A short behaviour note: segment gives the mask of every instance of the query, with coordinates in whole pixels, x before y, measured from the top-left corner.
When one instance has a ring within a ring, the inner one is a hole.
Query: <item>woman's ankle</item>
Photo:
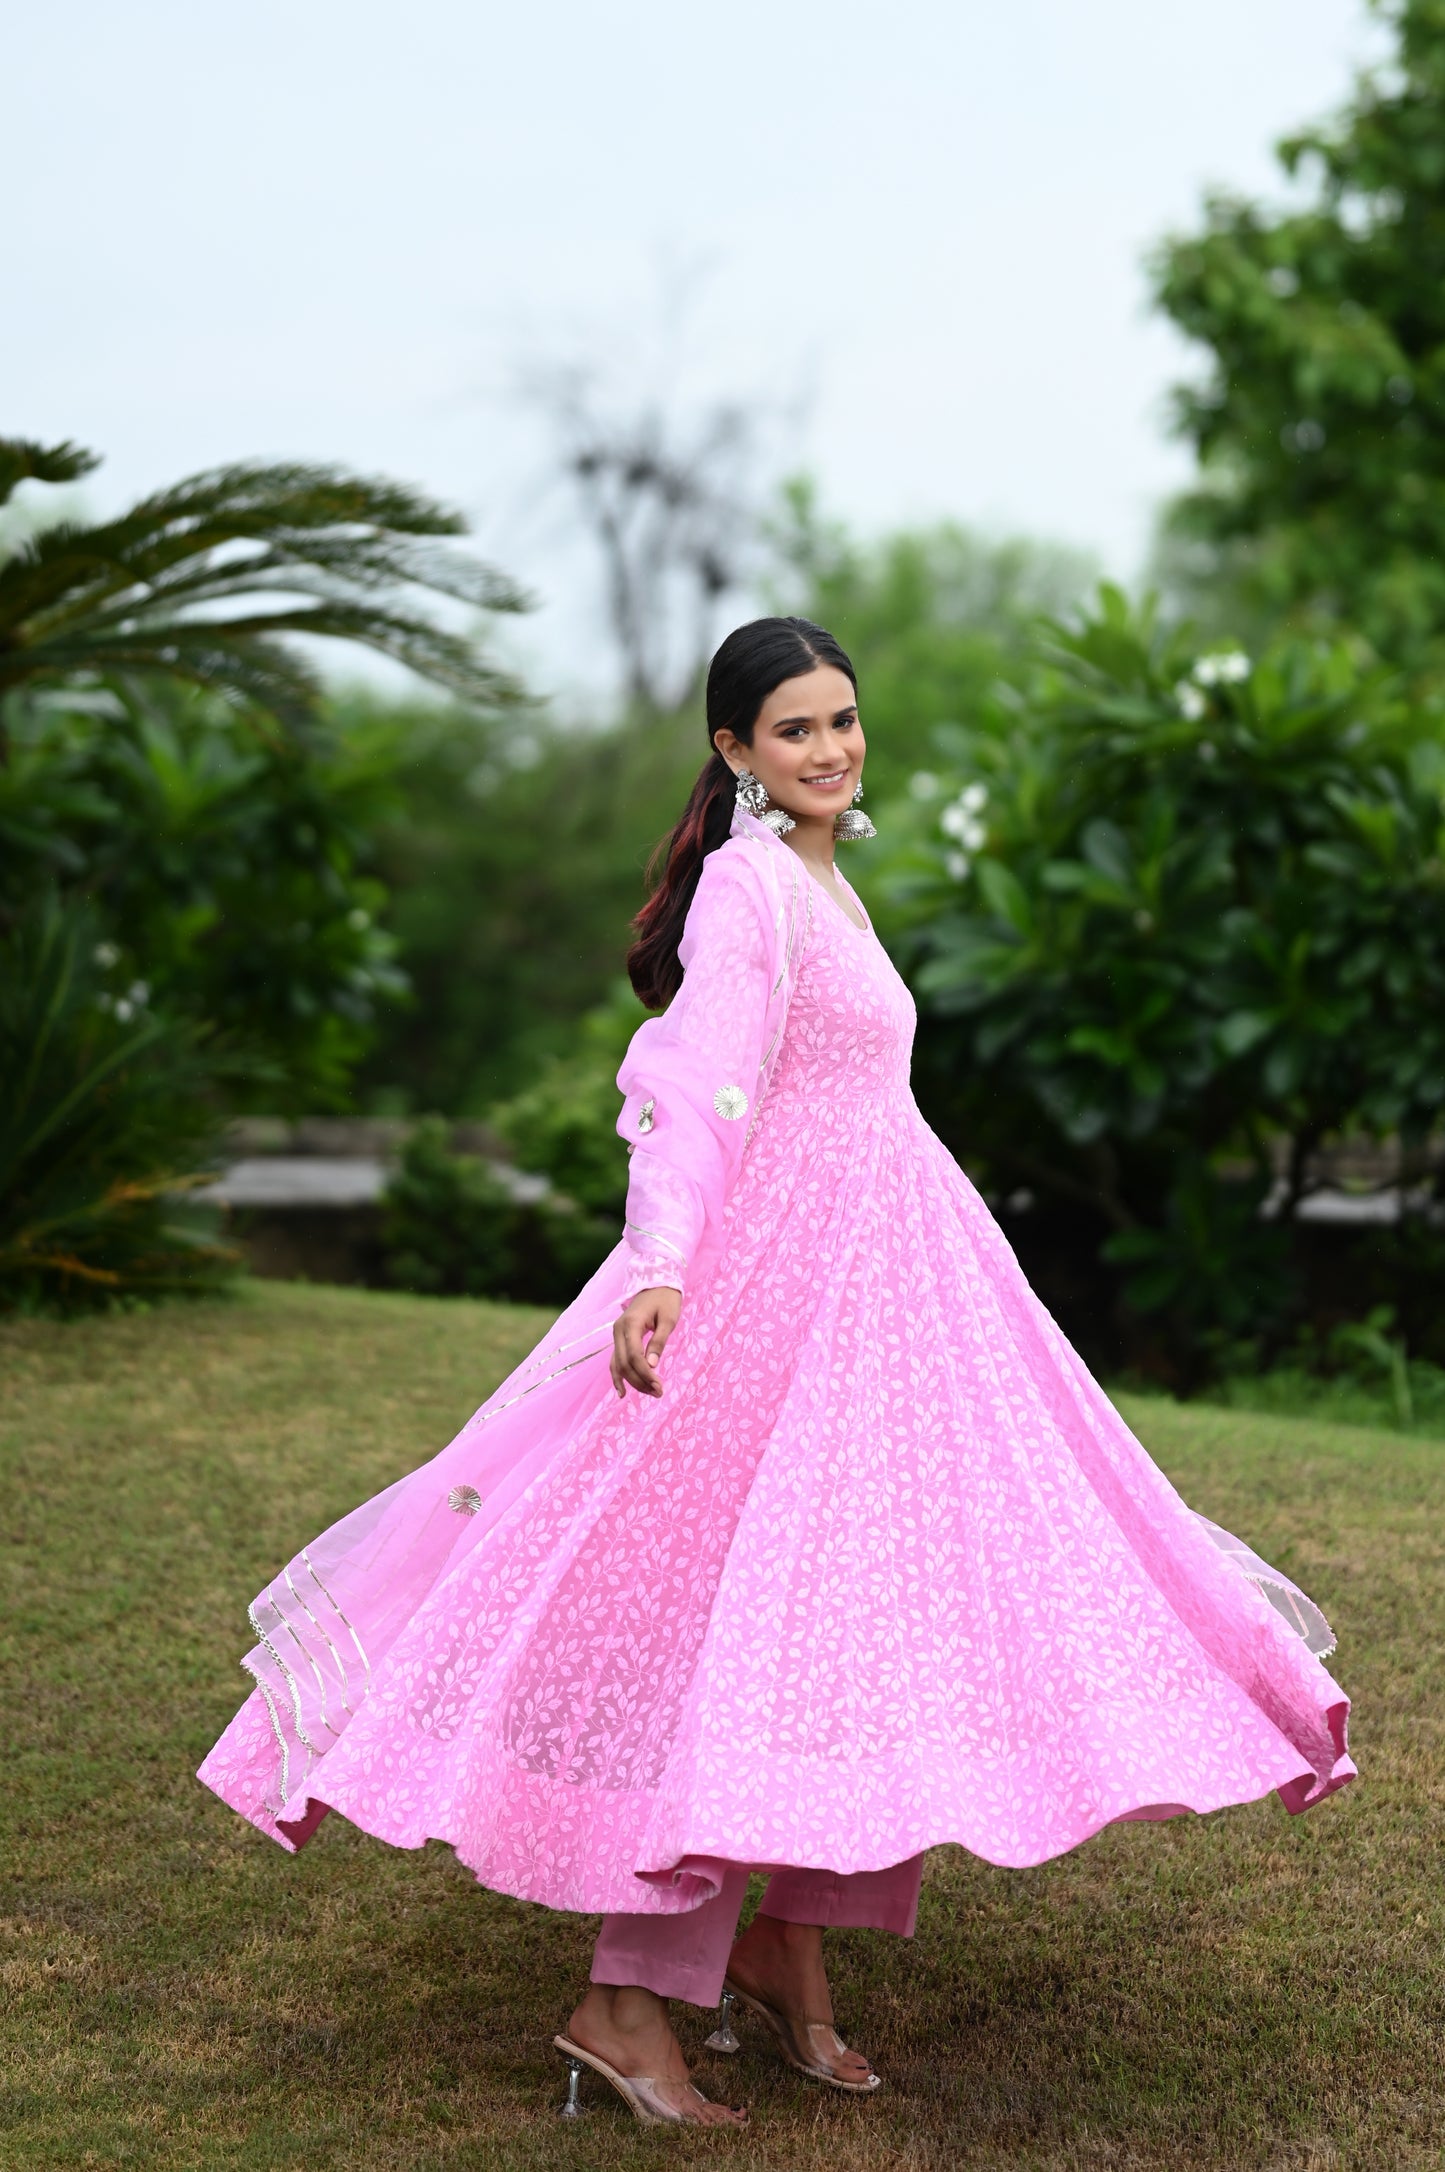
[[[767,1947],[791,1954],[806,1955],[822,1952],[822,1926],[797,1923],[790,1920],[766,1915],[760,1911],[736,1943],[745,1947]]]
[[[574,2011],[573,2021],[589,2021],[610,2031],[624,2035],[652,2034],[660,2027],[669,2030],[671,2026],[666,2001],[649,1989],[639,1986],[616,1986],[591,1983]]]

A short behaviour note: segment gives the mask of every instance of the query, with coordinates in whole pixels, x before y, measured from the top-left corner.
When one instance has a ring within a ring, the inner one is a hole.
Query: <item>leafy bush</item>
[[[0,940],[0,1309],[69,1311],[158,1294],[212,1289],[236,1268],[236,1257],[213,1241],[213,1218],[188,1208],[180,1194],[212,1165],[218,1139],[212,1076],[194,1032],[153,1012],[145,985],[114,978],[115,957],[84,910],[63,908],[53,895],[23,912]]]
[[[8,759],[0,768],[0,910],[15,909],[40,884],[51,883],[86,901],[123,974],[144,980],[161,1010],[197,1021],[230,1056],[229,1100],[280,1111],[344,1105],[350,1073],[367,1044],[378,1003],[401,992],[392,939],[377,926],[385,892],[363,871],[367,832],[386,806],[392,753],[385,744],[343,743],[319,724],[301,741],[279,733],[264,715],[157,681],[96,688],[89,696],[11,697]]]
[[[1249,1332],[1278,1340],[1290,1324],[1288,1224],[1307,1186],[1312,1151],[1338,1134],[1398,1135],[1417,1160],[1427,1160],[1445,1102],[1445,760],[1431,720],[1404,711],[1390,682],[1343,646],[1286,645],[1254,664],[1236,653],[1203,656],[1108,588],[1077,632],[1056,628],[1047,661],[1024,693],[997,692],[971,729],[940,730],[926,795],[890,809],[882,862],[867,878],[923,1005],[919,1074],[935,1118],[999,1193],[1044,1193],[1093,1215],[1134,1315],[1152,1317],[1176,1378],[1198,1378],[1214,1340]]]
[[[433,1117],[416,1126],[385,1196],[383,1224],[383,1251],[387,1280],[394,1286],[426,1294],[484,1296],[541,1304],[565,1304],[618,1239],[615,1223],[583,1212],[563,1197],[524,1198],[490,1163],[478,1156],[451,1153],[448,1124]]]

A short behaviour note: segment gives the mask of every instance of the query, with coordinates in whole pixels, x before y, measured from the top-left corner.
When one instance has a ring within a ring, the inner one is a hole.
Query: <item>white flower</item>
[[[945,861],[946,870],[950,878],[960,882],[966,879],[970,871],[971,861],[964,853],[955,851],[948,854]]]
[[[142,980],[138,980],[132,983],[127,993],[127,1001],[136,1008],[143,1008],[147,1002],[150,992],[148,984]]]
[[[945,836],[952,838],[970,852],[977,852],[986,842],[987,832],[985,825],[977,819],[977,811],[982,802],[976,795],[982,788],[971,787],[958,800],[945,809],[940,818],[940,826]]]
[[[1206,698],[1202,691],[1187,680],[1179,682],[1174,691],[1177,703],[1182,714],[1188,721],[1197,722],[1206,714],[1208,706]]]
[[[975,781],[967,786],[960,795],[959,804],[971,813],[977,813],[987,804],[988,794],[986,786],[980,782]]]
[[[1250,676],[1251,661],[1242,651],[1234,650],[1201,657],[1195,664],[1192,676],[1198,685],[1208,687],[1240,683]]]
[[[131,1003],[122,997],[114,1002],[114,1014],[117,1020],[122,1023],[128,1022],[133,1014],[133,1007]]]
[[[927,771],[917,771],[911,776],[909,788],[912,796],[922,802],[935,798],[940,788],[939,780],[935,774]]]
[[[94,962],[103,969],[108,970],[118,962],[120,954],[118,947],[109,941],[102,941],[95,946],[93,953]]]

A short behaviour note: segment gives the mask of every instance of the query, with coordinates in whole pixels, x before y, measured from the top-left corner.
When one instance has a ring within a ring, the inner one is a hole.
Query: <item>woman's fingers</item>
[[[655,1396],[662,1394],[662,1386],[655,1376],[655,1368],[649,1364],[644,1339],[655,1325],[655,1317],[649,1313],[638,1314],[628,1311],[614,1324],[614,1352],[612,1362],[612,1376],[619,1395],[624,1397],[627,1383],[642,1393]]]
[[[638,1392],[658,1397],[665,1391],[656,1374],[660,1357],[678,1318],[681,1300],[673,1290],[646,1293],[623,1313],[613,1326],[614,1344],[610,1373],[618,1396],[625,1397],[626,1387],[630,1383]]]
[[[629,1361],[628,1376],[641,1391],[653,1396],[660,1396],[663,1392],[662,1383],[656,1378],[658,1317],[655,1310],[650,1309],[635,1317],[630,1324],[626,1339],[627,1356]]]
[[[646,1353],[648,1364],[655,1369],[676,1322],[675,1317],[670,1317],[666,1311],[659,1308]]]

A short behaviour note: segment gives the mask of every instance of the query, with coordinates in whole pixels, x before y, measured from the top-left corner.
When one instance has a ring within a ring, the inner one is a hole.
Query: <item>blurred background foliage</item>
[[[411,1287],[566,1299],[617,1227],[626,1178],[613,1079],[639,1011],[618,972],[649,862],[705,756],[700,677],[713,637],[752,608],[798,609],[832,627],[859,665],[876,841],[849,860],[920,1006],[916,1083],[926,1113],[993,1202],[1044,1294],[1094,1362],[1186,1386],[1262,1368],[1379,1381],[1424,1403],[1445,1354],[1441,1147],[1445,1060],[1445,0],[1387,6],[1398,54],[1337,119],[1280,147],[1293,190],[1283,210],[1218,196],[1151,260],[1157,300],[1202,357],[1173,418],[1197,457],[1196,482],[1162,513],[1150,598],[1102,586],[1087,552],[945,524],[872,538],[845,531],[810,478],[746,498],[748,418],[732,407],[687,427],[561,403],[558,462],[601,569],[622,697],[566,718],[495,665],[488,626],[526,600],[459,546],[457,517],[398,487],[313,469],[233,468],[177,486],[102,527],[36,517],[37,485],[74,480],[90,458],[73,448],[0,447],[0,499],[27,482],[25,513],[0,543],[0,930],[33,1010],[49,985],[28,915],[39,898],[65,958],[74,1080],[100,1063],[77,1021],[101,1003],[106,1032],[166,1021],[118,1073],[144,1099],[170,1048],[211,1128],[172,1127],[171,1175],[202,1168],[224,1117],[245,1109],[483,1120],[555,1197],[531,1204],[424,1122],[408,1148],[388,1206],[387,1273]],[[1303,1259],[1299,1216],[1328,1152],[1355,1142],[1387,1149],[1407,1212],[1346,1248],[1330,1283]],[[296,631],[363,640],[430,682],[414,695],[322,689]],[[36,1301],[37,1282],[0,1265],[0,1302]],[[134,1173],[154,1188],[165,1171],[148,1145]]]
[[[108,948],[116,985],[142,987],[150,1004],[203,1023],[232,1108],[290,1111],[349,1106],[353,1070],[373,1037],[379,1004],[401,997],[406,984],[395,965],[396,939],[377,924],[386,891],[369,871],[371,833],[397,798],[391,745],[377,735],[340,732],[318,717],[300,740],[280,730],[269,713],[172,680],[127,674],[77,691],[13,693],[4,707],[8,756],[0,772],[0,910],[9,915],[42,890],[83,908]]]
[[[216,1287],[235,1268],[235,1257],[217,1241],[216,1218],[187,1209],[186,1181],[214,1166],[221,1145],[216,1079],[202,1030],[153,1008],[145,988],[114,978],[115,956],[84,909],[66,909],[53,892],[38,895],[12,914],[0,935],[0,1289],[10,1307],[80,1312],[115,1302]]]

